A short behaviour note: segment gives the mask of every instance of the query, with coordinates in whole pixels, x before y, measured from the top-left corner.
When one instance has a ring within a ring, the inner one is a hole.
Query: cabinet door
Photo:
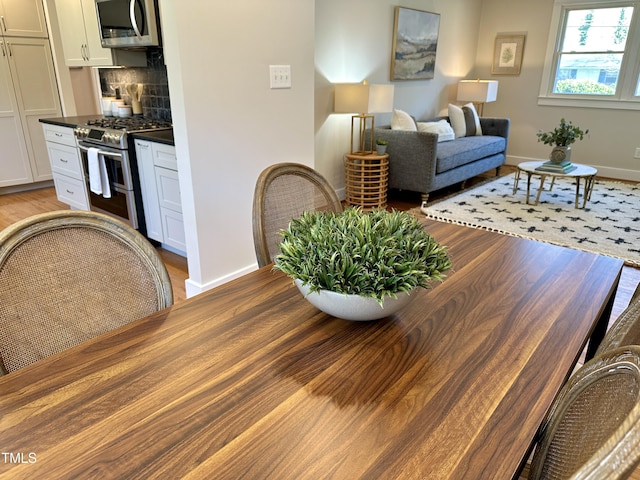
[[[11,36],[34,37],[47,38],[48,34],[46,25],[42,0],[0,0],[0,27],[4,36]]]
[[[77,147],[73,147],[66,145],[51,142],[47,142],[47,148],[52,171],[70,177],[80,180],[84,179],[83,171],[81,165],[81,161],[79,156]]]
[[[183,217],[181,213],[165,208],[161,208],[164,243],[183,252],[186,252],[186,243],[185,238]]]
[[[4,42],[0,39],[0,148],[2,160],[0,171],[0,187],[22,184],[32,182],[32,177],[17,102],[9,67],[8,49]]]
[[[86,36],[84,24],[84,20],[80,0],[66,0],[62,1],[56,1],[55,7],[58,21],[65,59],[66,65],[70,67],[79,67],[87,65],[86,48]]]
[[[70,67],[85,66],[110,66],[114,65],[111,49],[102,48],[98,28],[95,0],[66,0],[56,2],[56,9],[66,65]]]
[[[102,47],[99,31],[96,9],[95,0],[81,0],[84,25],[86,36],[86,48],[89,59],[87,65],[92,66],[110,66],[114,65],[112,49]]]
[[[153,159],[152,145],[151,142],[140,140],[135,140],[135,149],[140,179],[144,213],[148,237],[160,242],[164,242],[161,216],[156,185],[155,169]]]
[[[51,179],[51,170],[42,127],[39,122],[40,118],[61,116],[61,110],[49,41],[45,39],[18,38],[14,37],[8,43],[9,61],[26,143],[34,181],[39,181]]]
[[[87,190],[85,180],[80,180],[62,175],[56,173],[53,178],[57,197],[60,201],[67,204],[71,207],[84,210],[89,210],[89,201],[87,195]]]
[[[161,207],[167,208],[177,212],[181,212],[181,201],[178,175],[177,171],[155,166],[156,183],[159,203]]]

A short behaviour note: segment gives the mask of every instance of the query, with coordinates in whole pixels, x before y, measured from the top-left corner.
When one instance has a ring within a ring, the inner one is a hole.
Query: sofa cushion
[[[449,103],[448,112],[449,118],[454,131],[456,138],[478,135],[482,135],[482,131],[479,119],[473,103],[468,103],[461,107]]]
[[[506,145],[506,140],[504,137],[492,136],[472,136],[468,137],[457,138],[455,141],[439,143],[437,147],[436,173],[441,173],[457,167],[462,166],[479,159],[505,151]]]
[[[391,119],[391,129],[394,130],[417,131],[416,123],[412,116],[405,112],[401,110],[394,109]]]
[[[445,119],[435,122],[417,122],[417,130],[420,132],[425,132],[434,133],[438,134],[438,142],[441,142],[453,140],[455,136],[454,132],[451,126]]]

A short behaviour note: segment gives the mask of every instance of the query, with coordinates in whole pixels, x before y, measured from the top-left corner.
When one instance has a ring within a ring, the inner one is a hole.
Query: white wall
[[[290,161],[313,165],[314,145],[313,116],[314,0],[239,0],[227,2],[160,0],[165,55],[167,66],[185,226],[189,274],[186,294],[190,296],[254,269],[256,262],[253,244],[251,215],[253,191],[258,174],[271,163]],[[269,64],[289,64],[292,70],[292,89],[269,90]]]
[[[394,107],[407,111],[420,120],[440,114],[455,99],[458,79],[467,77],[474,66],[482,0],[404,0],[400,6],[441,14],[435,76],[432,80],[390,82],[390,68],[395,7],[399,2],[388,0],[317,0],[316,5],[315,50],[316,83],[315,88],[315,168],[325,176],[339,192],[344,190],[344,155],[349,149],[351,115],[333,114],[333,83],[349,82],[390,83],[395,84]],[[379,114],[375,120],[377,125],[388,124],[391,114]]]
[[[633,158],[634,151],[640,144],[637,127],[640,116],[639,111],[539,106],[537,100],[541,79],[554,0],[540,0],[533,2],[526,0],[484,0],[480,25],[476,72],[479,77],[499,80],[498,100],[485,106],[485,116],[508,116],[512,120],[508,151],[508,163],[516,164],[526,160],[544,160],[548,158],[549,147],[537,142],[536,131],[554,129],[562,116],[580,126],[591,130],[589,138],[572,145],[572,161],[595,166],[603,176],[640,181],[640,160]],[[517,76],[490,74],[494,40],[497,32],[527,32],[521,73]]]

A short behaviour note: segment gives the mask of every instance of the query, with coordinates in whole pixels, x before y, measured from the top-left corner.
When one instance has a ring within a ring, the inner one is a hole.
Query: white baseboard
[[[640,182],[640,171],[608,167],[609,166],[594,165],[590,165],[598,170],[597,176],[606,178],[630,181],[636,181]],[[546,161],[546,159],[532,158],[528,157],[512,156],[508,155],[505,164],[516,166],[520,163],[528,161]]]
[[[31,190],[52,187],[54,186],[53,180],[45,181],[34,183],[19,185],[14,186],[0,187],[0,195],[15,193],[23,192]]]
[[[246,267],[208,282],[204,283],[198,283],[189,278],[185,282],[185,289],[187,298],[197,295],[218,286],[256,270],[259,266],[255,263]]]

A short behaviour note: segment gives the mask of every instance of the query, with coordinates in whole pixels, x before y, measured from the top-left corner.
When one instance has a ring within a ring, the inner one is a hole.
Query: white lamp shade
[[[335,90],[334,113],[358,113],[365,114],[391,112],[393,108],[394,85],[371,85],[364,83],[352,84],[336,84]]]
[[[461,80],[458,84],[457,100],[461,102],[467,102],[486,103],[495,101],[497,99],[498,81],[482,80]]]

